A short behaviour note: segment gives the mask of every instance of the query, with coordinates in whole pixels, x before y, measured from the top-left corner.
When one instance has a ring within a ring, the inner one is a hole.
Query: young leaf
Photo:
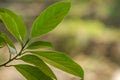
[[[64,53],[58,52],[44,51],[31,51],[31,53],[32,53],[39,56],[41,59],[49,64],[62,70],[77,76],[82,78],[83,80],[84,76],[84,73],[82,68],[70,58],[66,55]]]
[[[6,44],[8,48],[10,53],[12,54],[16,54],[17,52],[15,47],[12,41],[6,34],[2,33],[0,33],[0,37],[4,42],[4,44]]]
[[[38,57],[37,56],[28,54],[29,55],[25,55],[20,58],[22,60],[26,62],[34,65],[40,69],[43,73],[52,78],[56,80],[57,80],[56,77],[50,68]]]
[[[26,48],[29,49],[38,49],[44,47],[42,48],[46,47],[50,47],[53,48],[53,45],[49,42],[41,41],[37,41],[32,43]]]
[[[53,80],[51,78],[47,76],[42,72],[41,73],[40,69],[36,68],[36,67],[24,64],[18,64],[20,65],[15,65],[14,67],[28,80]]]
[[[25,24],[24,23],[19,16],[14,13],[13,12],[9,10],[4,8],[0,8],[0,18],[5,25],[9,32],[11,32],[12,35],[18,40],[22,42],[25,38],[27,33]]]
[[[5,44],[4,40],[0,35],[0,48],[4,46],[5,46]]]
[[[38,16],[38,17],[34,22],[32,28],[31,35],[30,36],[31,38],[38,37],[42,35],[47,33],[56,27],[64,18],[68,12],[70,8],[71,4],[70,6],[70,2],[58,2],[54,4],[49,7]]]

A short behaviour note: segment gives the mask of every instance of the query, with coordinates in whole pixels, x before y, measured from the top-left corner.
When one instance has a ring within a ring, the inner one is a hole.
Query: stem
[[[0,67],[5,66],[9,63],[11,62],[19,56],[21,56],[22,53],[26,46],[30,40],[28,39],[24,45],[21,49],[19,53],[14,57],[10,59],[6,62],[0,65]]]

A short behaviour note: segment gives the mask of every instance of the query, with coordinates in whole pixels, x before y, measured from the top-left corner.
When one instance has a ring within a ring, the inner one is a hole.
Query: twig
[[[7,66],[6,65],[14,60],[19,56],[21,56],[23,51],[30,40],[28,39],[24,45],[21,49],[19,53],[14,57],[9,59],[8,61],[0,65],[1,68],[2,66],[9,67]],[[11,57],[11,55],[9,56]]]

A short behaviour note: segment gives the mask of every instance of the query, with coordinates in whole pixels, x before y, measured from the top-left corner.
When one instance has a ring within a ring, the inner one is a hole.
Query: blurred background
[[[42,36],[43,37],[39,39],[52,42],[54,45],[56,50],[63,52],[64,52],[73,58],[76,62],[82,66],[85,72],[85,80],[120,80],[120,0],[66,0],[72,2],[72,6],[70,11],[68,15],[60,25],[55,29],[51,32],[46,35]],[[2,7],[7,8],[15,12],[22,17],[26,24],[29,32],[32,24],[34,20],[40,13],[42,11],[51,4],[58,1],[67,1],[65,0],[0,0],[0,7]],[[0,70],[0,80],[25,80],[21,74],[17,72],[14,68],[3,68],[1,69]],[[80,80],[80,79],[56,69],[53,69],[59,80]],[[7,60],[8,56],[7,57],[8,50],[7,52],[6,48],[1,48],[0,51],[0,63],[2,63]],[[4,31],[5,32],[15,41],[16,45],[16,47],[19,47],[14,39],[6,30],[3,26],[4,26],[1,22],[0,25],[0,30]]]

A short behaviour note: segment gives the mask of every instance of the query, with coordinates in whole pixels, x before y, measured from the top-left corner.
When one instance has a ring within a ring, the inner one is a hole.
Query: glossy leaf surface
[[[26,27],[24,23],[18,15],[17,15],[13,12],[9,10],[4,8],[0,8],[0,18],[5,25],[5,26],[12,35],[18,40],[22,42],[25,38],[27,33]]]
[[[32,43],[26,48],[31,49],[36,49],[49,47],[53,48],[53,45],[49,42],[41,41],[37,41]]]
[[[36,67],[24,64],[18,64],[20,65],[15,65],[14,67],[28,80],[53,80],[51,78],[47,76],[42,72],[41,73],[40,69],[36,68]]]
[[[63,53],[59,52],[44,51],[34,51],[30,52],[32,53],[39,56],[42,60],[47,62],[49,64],[62,70],[77,76],[83,78],[84,78],[84,73],[82,68],[69,57]]]
[[[56,27],[64,18],[67,14],[70,8],[70,2],[58,2],[52,5],[42,12],[34,22],[32,28],[31,34],[31,38],[38,37],[42,35],[47,33]]]
[[[10,53],[15,54],[17,53],[16,49],[12,41],[6,34],[2,33],[1,32],[0,36],[3,40],[5,44],[6,44],[8,48]]]
[[[44,73],[48,76],[56,80],[56,77],[50,68],[38,57],[37,56],[28,54],[29,55],[25,55],[20,58],[22,60],[28,63],[35,65],[37,67]]]

